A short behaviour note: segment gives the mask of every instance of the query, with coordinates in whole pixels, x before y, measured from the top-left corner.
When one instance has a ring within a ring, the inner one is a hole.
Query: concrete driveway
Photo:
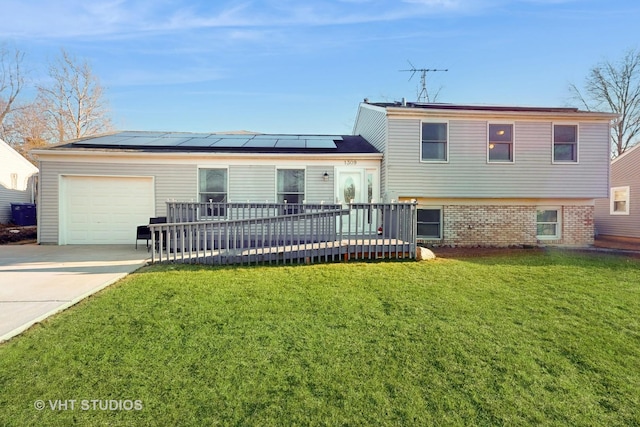
[[[130,273],[145,265],[150,256],[143,245],[136,251],[133,245],[93,245],[41,246],[34,244],[0,246],[0,343],[22,332],[34,324],[75,304],[79,301],[111,284]]]

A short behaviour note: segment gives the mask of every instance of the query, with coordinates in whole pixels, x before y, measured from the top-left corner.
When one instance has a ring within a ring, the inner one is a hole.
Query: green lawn
[[[640,260],[552,251],[544,253],[526,251],[519,255],[460,259],[442,259],[431,262],[348,263],[306,266],[221,268],[169,265],[146,268],[0,347],[0,425],[21,426],[50,425],[367,425],[640,425]],[[58,400],[67,401],[67,410],[50,409]],[[124,407],[120,410],[100,410],[106,404]],[[33,407],[39,399],[46,407],[40,411]]]

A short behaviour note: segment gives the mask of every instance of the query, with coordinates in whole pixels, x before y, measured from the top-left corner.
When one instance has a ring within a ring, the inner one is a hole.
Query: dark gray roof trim
[[[80,149],[121,150],[152,152],[219,152],[258,153],[298,153],[302,154],[323,153],[376,153],[380,152],[361,136],[345,135],[301,135],[279,134],[228,134],[204,133],[127,131],[105,135],[84,138],[53,148],[57,150]]]
[[[396,108],[416,108],[428,110],[456,110],[485,111],[508,112],[533,112],[556,113],[572,113],[583,112],[576,108],[570,107],[533,107],[501,106],[479,105],[462,105],[443,103],[430,103],[408,102],[404,104],[400,102],[385,103],[381,102],[369,102],[368,104],[385,108],[393,107]]]

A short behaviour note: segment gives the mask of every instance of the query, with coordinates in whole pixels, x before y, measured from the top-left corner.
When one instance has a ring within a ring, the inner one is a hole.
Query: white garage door
[[[150,223],[148,219],[154,215],[154,190],[152,177],[73,176],[67,176],[62,179],[60,197],[60,222],[61,244],[135,244],[136,226]]]

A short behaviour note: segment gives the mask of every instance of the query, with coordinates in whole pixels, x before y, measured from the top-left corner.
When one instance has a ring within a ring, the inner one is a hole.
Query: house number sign
[[[357,165],[357,160],[345,160],[344,162],[345,166],[353,166]]]

